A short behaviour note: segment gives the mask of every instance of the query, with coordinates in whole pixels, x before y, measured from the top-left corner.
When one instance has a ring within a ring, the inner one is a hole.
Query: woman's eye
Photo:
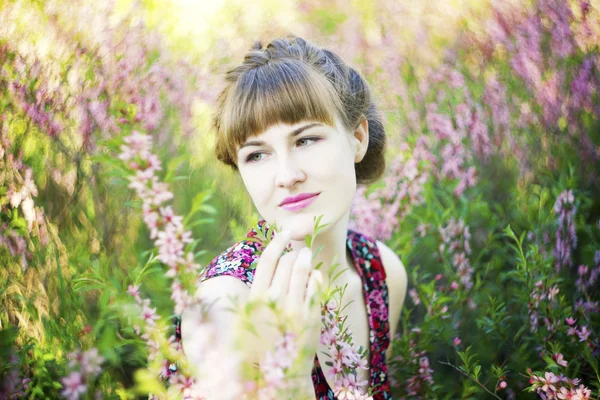
[[[263,155],[263,153],[257,152],[256,152],[247,156],[246,161],[247,162],[256,162],[261,160],[263,158],[259,157]]]
[[[255,152],[248,155],[245,160],[248,163],[255,163],[260,161],[264,158],[265,154],[264,152]],[[302,138],[298,140],[297,140],[296,144],[300,147],[304,147],[309,145],[313,143],[313,142],[317,142],[322,139],[321,138],[315,137],[305,137],[307,138]]]
[[[319,140],[319,138],[312,137],[308,137],[306,138],[302,138],[297,141],[298,144],[302,147],[307,145],[313,142],[315,142]]]

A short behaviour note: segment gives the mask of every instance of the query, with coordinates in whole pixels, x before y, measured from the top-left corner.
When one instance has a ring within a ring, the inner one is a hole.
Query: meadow
[[[192,398],[192,381],[174,336],[174,317],[192,302],[197,275],[216,255],[244,236],[259,218],[236,173],[215,160],[210,120],[226,69],[239,63],[252,42],[293,33],[332,49],[363,73],[372,86],[384,117],[388,142],[386,174],[379,182],[360,188],[354,201],[350,227],[384,242],[400,256],[409,276],[409,288],[393,350],[389,374],[395,399],[596,399],[600,397],[600,5],[597,0],[441,0],[259,1],[253,6],[239,0],[209,2],[138,0],[0,0],[0,399],[41,398],[95,399]],[[227,385],[227,379],[209,365],[202,372],[213,385]]]

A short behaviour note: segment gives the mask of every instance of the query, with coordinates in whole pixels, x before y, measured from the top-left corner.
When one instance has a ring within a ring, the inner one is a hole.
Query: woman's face
[[[241,177],[260,215],[270,224],[276,223],[279,228],[292,230],[292,240],[303,240],[305,235],[312,234],[315,216],[323,215],[322,224],[327,223],[330,227],[342,219],[350,208],[356,189],[355,163],[363,159],[368,143],[368,124],[365,119],[354,132],[348,132],[338,120],[335,127],[318,122],[306,121],[291,125],[283,123],[273,126],[256,136],[251,137],[239,148],[237,163]]]

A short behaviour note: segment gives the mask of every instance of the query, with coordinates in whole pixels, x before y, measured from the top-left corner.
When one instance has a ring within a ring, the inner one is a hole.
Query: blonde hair
[[[328,50],[322,49],[299,37],[291,36],[275,39],[264,48],[258,41],[245,56],[242,64],[226,73],[226,86],[219,96],[213,123],[217,136],[215,152],[218,159],[236,169],[237,150],[249,137],[257,135],[277,123],[294,124],[306,120],[317,121],[334,127],[336,115],[347,129],[353,131],[365,117],[369,123],[369,147],[363,160],[355,166],[358,183],[366,183],[379,179],[385,168],[384,154],[385,146],[385,133],[376,108],[372,101],[369,85],[360,73],[346,65],[340,57]]]

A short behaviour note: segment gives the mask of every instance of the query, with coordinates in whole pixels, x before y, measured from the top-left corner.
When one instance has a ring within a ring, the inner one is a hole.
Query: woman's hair
[[[369,142],[367,151],[362,161],[356,164],[357,183],[369,183],[377,179],[383,174],[385,167],[384,153],[386,142],[385,133],[377,108],[373,102],[369,85],[361,74],[349,66],[335,53],[319,47],[304,39],[293,36],[273,40],[264,48],[258,41],[245,56],[243,63],[226,73],[226,86],[220,94],[213,120],[213,126],[217,135],[215,151],[218,159],[236,169],[237,149],[250,137],[261,133],[273,125],[280,123],[294,124],[306,120],[312,120],[335,126],[335,115],[339,118],[347,130],[354,131],[366,117],[369,127]]]

